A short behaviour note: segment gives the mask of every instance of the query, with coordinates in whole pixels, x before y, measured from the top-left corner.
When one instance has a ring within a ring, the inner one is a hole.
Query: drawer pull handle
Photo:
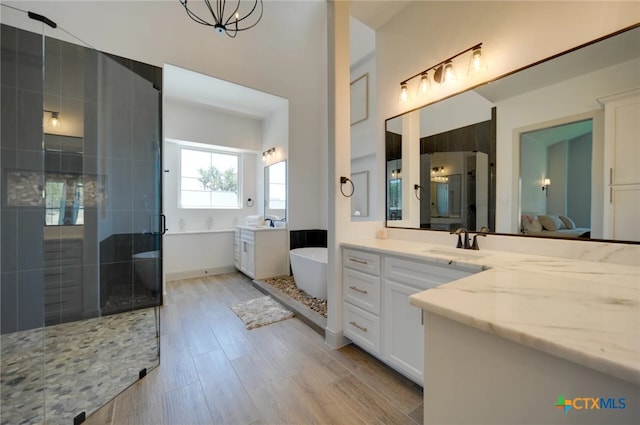
[[[355,258],[350,258],[349,261],[360,264],[367,265],[368,265],[368,262],[364,260],[362,260]]]
[[[349,324],[361,330],[366,333],[367,332],[368,332],[367,328],[359,325],[354,321],[350,321]]]
[[[367,294],[368,292],[367,290],[363,290],[358,288],[355,286],[350,286],[349,288],[355,291],[359,292],[363,294]]]

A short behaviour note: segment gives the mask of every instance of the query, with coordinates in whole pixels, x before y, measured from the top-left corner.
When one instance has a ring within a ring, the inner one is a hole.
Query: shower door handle
[[[152,228],[159,224],[159,231],[146,232],[144,233],[156,236],[160,235],[164,235],[168,230],[166,226],[166,217],[163,213],[159,215],[160,221],[157,220],[158,216],[154,215],[149,216],[149,227]]]
[[[164,235],[168,230],[168,229],[166,226],[166,217],[164,214],[160,214],[160,218],[161,218],[160,222],[162,231],[161,229],[160,235]]]

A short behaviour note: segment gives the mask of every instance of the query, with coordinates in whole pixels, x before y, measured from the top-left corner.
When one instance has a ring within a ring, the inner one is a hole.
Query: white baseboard
[[[237,271],[237,269],[233,266],[224,266],[220,267],[215,267],[192,270],[188,270],[184,271],[165,273],[165,277],[166,281],[184,279],[214,275],[229,273]]]
[[[337,349],[347,345],[351,344],[351,340],[344,336],[343,332],[335,333],[331,332],[327,327],[325,330],[325,343],[331,347]]]

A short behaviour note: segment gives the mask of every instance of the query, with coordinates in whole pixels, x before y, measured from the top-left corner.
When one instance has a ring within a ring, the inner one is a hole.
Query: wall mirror
[[[286,160],[284,160],[270,165],[264,168],[265,200],[264,216],[284,220],[286,219],[287,201],[287,169]]]
[[[582,240],[603,239],[629,240],[604,233],[608,193],[603,155],[605,149],[603,98],[640,88],[640,27],[636,25],[533,65],[475,88],[386,120],[386,225],[390,227],[448,230],[461,226],[475,231],[485,225],[492,232],[504,234],[578,238]],[[545,215],[568,218],[574,223],[574,231],[537,233],[530,228],[531,221]],[[451,184],[444,181],[460,174],[460,214],[451,210]]]

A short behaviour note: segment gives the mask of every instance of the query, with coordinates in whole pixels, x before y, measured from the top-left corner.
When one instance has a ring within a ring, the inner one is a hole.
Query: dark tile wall
[[[0,29],[0,53],[1,73],[0,84],[1,116],[0,135],[1,179],[5,182],[8,171],[16,169],[38,172],[42,169],[42,140],[43,68],[41,36],[3,25]],[[0,282],[1,306],[0,329],[2,333],[44,326],[44,290],[43,277],[44,273],[43,238],[44,209],[39,206],[9,205],[7,201],[7,189],[3,183],[0,202],[1,216],[1,271]]]
[[[294,230],[290,231],[290,249],[309,247],[327,247],[327,230],[317,229],[313,229],[309,230]]]

